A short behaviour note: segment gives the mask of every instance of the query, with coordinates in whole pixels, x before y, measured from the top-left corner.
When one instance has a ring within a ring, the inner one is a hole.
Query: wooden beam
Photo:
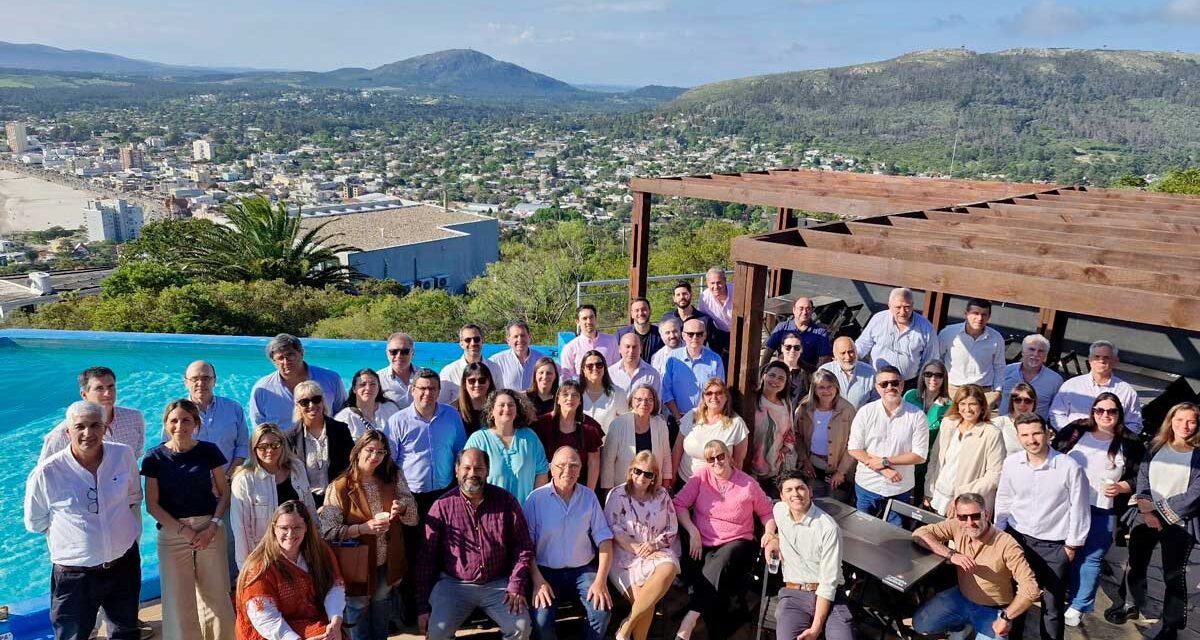
[[[1036,203],[1043,204],[1051,203],[1088,209],[1139,210],[1153,210],[1167,212],[1174,212],[1193,213],[1200,212],[1200,201],[1171,199],[1151,200],[1130,200],[1099,197],[1086,193],[1074,192],[1055,191],[1036,194],[1033,198],[1022,197],[1017,199],[1031,200]]]
[[[782,207],[812,211],[818,211],[850,216],[869,216],[905,210],[904,205],[898,205],[888,199],[874,200],[815,196],[794,192],[784,192],[760,188],[725,185],[716,183],[706,184],[685,183],[681,180],[664,179],[634,178],[631,182],[631,190],[670,196],[704,199],[771,207]]]
[[[638,297],[645,297],[648,291],[647,284],[649,249],[651,194],[644,192],[634,191],[633,196],[633,204],[631,218],[630,269],[629,274],[630,283],[629,290],[629,297],[630,301]]]
[[[1098,199],[1133,202],[1150,202],[1196,204],[1200,204],[1200,196],[1185,194],[1173,194],[1139,191],[1134,190],[1093,188],[1065,189],[1060,190],[1061,195],[1085,198],[1089,200]]]
[[[1165,216],[1135,212],[1115,215],[1092,212],[1079,212],[1068,209],[1044,209],[1039,207],[997,203],[988,203],[986,207],[964,207],[965,212],[976,215],[1025,220],[1037,225],[1042,223],[1096,225],[1126,229],[1135,229],[1161,231],[1186,234],[1200,234],[1200,216],[1192,218],[1173,216]]]
[[[773,298],[790,293],[793,274],[791,270],[783,269],[771,269],[769,273],[769,296]],[[794,210],[787,208],[778,208],[776,217],[772,229],[776,231],[797,228],[797,219]]]
[[[1200,225],[1200,213],[1192,214],[1173,212],[1163,213],[1148,209],[1136,209],[1104,210],[1091,208],[1087,209],[1077,208],[1068,203],[1041,204],[1042,200],[1014,199],[1014,204],[999,202],[988,202],[986,208],[991,211],[1002,212],[1029,219],[1060,221],[1074,221],[1086,223],[1107,223],[1122,224],[1134,221],[1190,225]]]
[[[1167,273],[1178,271],[1200,273],[1200,257],[1161,255],[1114,249],[1104,249],[1079,245],[1070,245],[1040,241],[1040,233],[1033,241],[1015,240],[1000,230],[990,235],[982,232],[946,231],[934,229],[916,230],[862,222],[849,222],[845,224],[853,236],[860,237],[892,238],[920,246],[932,240],[942,244],[980,252],[986,254],[998,253],[1028,260],[1046,258],[1079,262],[1090,265],[1107,265]]]
[[[1066,327],[1069,318],[1069,314],[1050,308],[1039,308],[1039,320],[1036,332],[1047,338],[1051,344],[1047,356],[1047,363],[1056,363],[1061,356]]]
[[[977,202],[1037,193],[1032,189],[1023,190],[1011,189],[1000,190],[993,188],[966,186],[944,181],[931,181],[927,183],[906,185],[872,182],[860,182],[837,179],[824,181],[805,176],[797,178],[798,174],[770,174],[748,173],[731,175],[714,174],[710,178],[716,181],[727,182],[739,181],[760,184],[793,187],[829,189],[840,193],[873,194],[892,194],[907,197],[928,197],[955,202]]]
[[[730,352],[727,367],[727,381],[733,392],[733,401],[740,415],[753,417],[755,400],[754,389],[758,377],[757,372],[762,340],[762,325],[764,294],[767,276],[767,267],[738,260],[734,269],[734,279],[738,284],[734,291],[734,306],[731,321]],[[746,420],[750,433],[750,441],[753,443],[754,419]],[[743,468],[749,468],[751,460],[749,455]]]
[[[902,192],[895,192],[885,189],[867,192],[844,190],[838,187],[827,187],[807,188],[779,184],[763,183],[738,179],[725,180],[707,177],[701,178],[685,177],[680,179],[685,185],[707,187],[714,185],[743,191],[790,195],[801,195],[826,198],[838,198],[850,200],[881,203],[888,207],[889,212],[918,210],[942,205],[943,200],[927,197],[909,196]]]
[[[1035,233],[1038,240],[1044,242],[1054,242],[1062,244],[1107,249],[1119,249],[1153,254],[1194,256],[1195,252],[1191,246],[1178,243],[1117,238],[1075,233],[1039,230]],[[969,235],[976,233],[984,233],[996,235],[1008,235],[1016,243],[1029,231],[1028,225],[1023,229],[1015,229],[996,226],[966,224],[959,221],[944,222],[900,216],[888,216],[885,221],[893,227],[917,230],[950,231]]]
[[[1018,278],[994,272],[984,262],[971,267],[908,261],[874,256],[849,256],[838,252],[801,246],[789,246],[774,242],[756,241],[755,237],[740,237],[733,241],[732,256],[734,260],[767,266],[782,265],[797,271],[881,284],[894,283],[911,288],[943,291],[959,295],[979,297],[995,301],[1050,308],[1092,316],[1111,317],[1118,312],[1122,320],[1194,331],[1200,330],[1200,299],[1147,291],[1086,283],[1070,282],[1037,276]],[[1114,301],[1119,301],[1119,310],[1114,308]]]
[[[740,175],[750,174],[806,178],[839,182],[856,182],[873,184],[915,185],[938,184],[951,184],[984,189],[992,189],[1004,192],[1010,191],[1020,193],[1054,190],[1060,188],[1053,185],[1022,183],[906,176],[897,176],[839,171],[828,171],[805,169],[787,168],[785,169],[769,169],[764,171],[744,172]]]
[[[940,291],[925,291],[922,313],[932,324],[935,331],[940,331],[945,325],[948,318],[948,313],[950,296],[944,292]]]
[[[1051,231],[1136,240],[1143,240],[1167,243],[1178,241],[1178,236],[1170,232],[1140,229],[1135,227],[1091,224],[1090,225],[1047,222],[1039,223],[1037,229],[1031,229],[1029,223],[1025,221],[1007,219],[994,214],[989,215],[987,209],[976,207],[966,207],[967,213],[953,213],[942,211],[926,211],[918,214],[934,222],[975,226],[998,226],[1018,232],[1032,232]]]

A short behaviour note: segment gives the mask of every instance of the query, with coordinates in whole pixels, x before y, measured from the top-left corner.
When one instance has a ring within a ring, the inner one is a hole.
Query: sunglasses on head
[[[899,387],[902,385],[902,381],[898,380],[883,380],[876,383],[878,387],[885,388]]]
[[[647,478],[649,480],[654,480],[656,476],[656,472],[641,469],[634,467],[631,471],[634,476],[637,477],[639,476]]]
[[[982,512],[974,512],[976,513],[960,514],[956,514],[956,518],[961,522],[974,521],[980,521],[982,518]]]
[[[706,457],[706,461],[710,464],[725,461],[727,457],[725,453],[721,453],[714,456]]]
[[[387,349],[388,354],[392,356],[401,355],[409,356],[412,352],[412,348],[396,348],[392,349]]]
[[[323,401],[323,397],[319,395],[306,398],[300,399],[296,402],[302,407],[307,408],[314,405],[320,405]]]

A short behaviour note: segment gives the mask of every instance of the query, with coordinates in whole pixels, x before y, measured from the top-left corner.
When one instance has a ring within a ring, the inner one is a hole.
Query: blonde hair
[[[655,481],[652,485],[651,494],[654,495],[659,491],[665,491],[661,485],[659,475],[661,472],[657,459],[650,450],[643,450],[636,453],[627,470],[627,477],[625,485],[626,492],[631,495],[634,491],[633,478],[633,470],[637,464],[642,463],[648,465],[650,469],[655,473]]]
[[[265,575],[268,570],[273,567],[282,573],[286,579],[291,579],[301,570],[285,558],[274,528],[280,517],[287,514],[294,514],[303,518],[306,528],[301,554],[308,566],[308,572],[313,582],[316,599],[321,602],[337,581],[331,553],[323,540],[309,510],[299,500],[289,500],[278,506],[272,516],[265,534],[247,557],[237,585],[237,600],[240,604],[245,599],[244,590]]]
[[[281,445],[280,451],[281,455],[278,463],[280,468],[290,471],[292,461],[297,459],[288,442],[281,428],[276,423],[268,422],[256,427],[250,438],[249,454],[245,458],[243,464],[234,472],[251,471],[257,470],[260,466],[258,459],[257,447],[264,436],[270,435],[278,438]]]
[[[297,384],[293,391],[294,402],[293,413],[293,421],[294,425],[302,425],[303,421],[303,415],[299,404],[299,400],[320,396],[322,397],[322,405],[325,415],[330,415],[331,409],[328,403],[333,399],[325,397],[325,393],[321,386],[316,382],[311,380],[306,380]]]
[[[718,417],[722,426],[727,428],[731,426],[734,416],[729,389],[723,381],[715,377],[710,379],[702,386],[700,402],[693,411],[693,424],[712,424]],[[708,416],[708,409],[702,395],[714,387],[720,388],[725,397],[724,407],[718,416]]]
[[[957,388],[953,399],[946,413],[946,417],[961,421],[962,419],[958,412],[958,403],[969,397],[975,399],[980,405],[982,411],[977,423],[982,423],[989,422],[992,418],[992,412],[984,390],[978,385],[972,384],[968,384]]]
[[[1157,434],[1151,442],[1150,449],[1151,453],[1155,453],[1165,445],[1173,443],[1175,438],[1171,423],[1176,414],[1182,411],[1192,411],[1200,420],[1200,406],[1191,402],[1180,402],[1169,409]],[[1200,429],[1190,437],[1183,441],[1193,448],[1200,447]]]

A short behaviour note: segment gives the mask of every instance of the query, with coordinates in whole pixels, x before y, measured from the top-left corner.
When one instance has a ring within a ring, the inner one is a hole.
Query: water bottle
[[[780,571],[781,561],[778,555],[773,553],[768,555],[767,562],[767,569],[770,574],[776,574]]]
[[[0,640],[14,640],[14,636],[10,629],[9,616],[9,606],[0,606]]]

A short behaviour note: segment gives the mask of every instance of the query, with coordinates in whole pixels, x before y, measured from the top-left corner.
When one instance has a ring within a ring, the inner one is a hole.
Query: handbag
[[[370,576],[369,547],[354,540],[338,542],[331,547],[338,562],[343,581],[346,585],[357,584],[368,585]]]

